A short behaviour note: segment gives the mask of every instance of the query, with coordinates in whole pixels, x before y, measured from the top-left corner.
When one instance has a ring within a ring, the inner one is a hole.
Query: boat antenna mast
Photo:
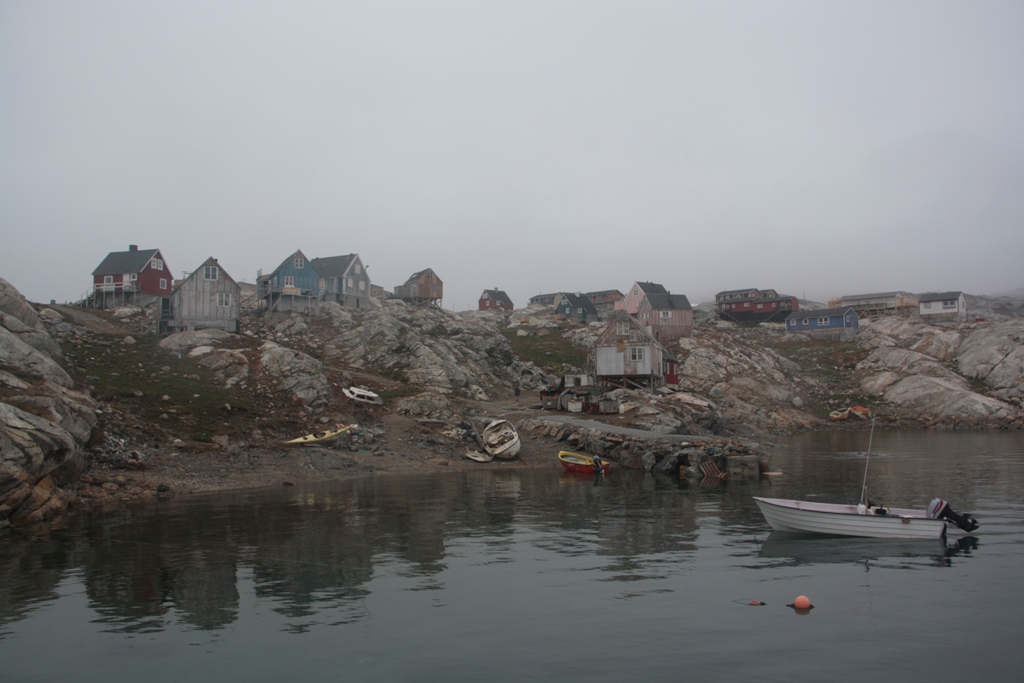
[[[874,414],[872,414],[871,429],[869,435],[869,442],[868,446],[862,485],[862,493],[860,502],[861,506],[866,504],[867,489],[866,483],[872,443],[875,420]]]

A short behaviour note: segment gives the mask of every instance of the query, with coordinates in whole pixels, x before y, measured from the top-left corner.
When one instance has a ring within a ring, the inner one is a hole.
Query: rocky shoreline
[[[584,356],[602,328],[566,324],[543,309],[461,314],[389,301],[357,315],[330,303],[316,316],[247,314],[237,335],[207,330],[154,338],[148,310],[128,309],[109,312],[30,304],[8,283],[0,279],[0,525],[36,524],[60,515],[71,505],[107,505],[126,500],[364,476],[482,467],[462,456],[469,445],[461,422],[506,418],[518,427],[524,445],[518,460],[487,467],[552,467],[558,449],[587,451],[627,468],[694,476],[693,466],[714,456],[722,470],[765,457],[757,442],[774,435],[808,430],[866,428],[865,424],[829,422],[831,410],[861,404],[874,411],[881,426],[965,429],[1020,429],[1024,424],[1024,319],[942,326],[897,319],[865,320],[855,342],[822,342],[785,334],[778,324],[747,328],[708,319],[672,348],[681,369],[679,390],[653,393],[615,390],[622,413],[585,422],[540,411],[533,393],[556,383],[560,374],[580,368],[544,362],[544,353],[528,361],[513,351],[510,340],[521,334],[543,334]],[[282,441],[336,424],[360,425],[335,442],[299,448],[283,447]],[[340,389],[362,384],[386,398],[382,408],[348,402]],[[522,405],[512,397],[516,385],[524,391]]]

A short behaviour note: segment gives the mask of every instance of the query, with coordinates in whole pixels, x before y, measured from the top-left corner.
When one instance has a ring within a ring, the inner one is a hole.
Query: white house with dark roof
[[[966,300],[962,291],[951,291],[938,293],[926,293],[918,296],[919,314],[923,320],[932,321],[966,321],[968,314]]]

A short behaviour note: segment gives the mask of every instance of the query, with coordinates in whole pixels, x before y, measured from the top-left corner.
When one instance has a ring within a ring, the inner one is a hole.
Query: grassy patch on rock
[[[579,367],[583,367],[587,360],[587,353],[563,337],[560,330],[556,330],[546,335],[539,335],[517,336],[517,329],[506,329],[501,332],[508,340],[513,351],[522,361],[530,361],[550,373],[560,375],[563,371],[563,364]]]

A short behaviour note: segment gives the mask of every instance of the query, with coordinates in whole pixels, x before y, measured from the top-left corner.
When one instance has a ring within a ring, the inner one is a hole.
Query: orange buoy
[[[800,595],[794,601],[792,606],[796,609],[800,609],[802,610],[809,609],[813,606],[810,601],[806,596]]]
[[[748,604],[752,606],[764,606],[767,604],[766,603],[756,600],[750,600]]]

